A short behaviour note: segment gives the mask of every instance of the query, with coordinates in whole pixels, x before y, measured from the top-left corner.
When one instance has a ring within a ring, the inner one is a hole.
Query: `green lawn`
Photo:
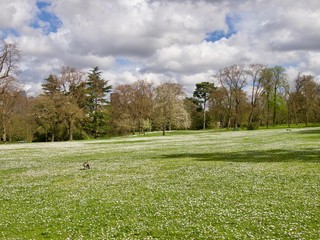
[[[288,130],[284,129],[224,132],[207,131],[170,133],[166,136],[156,136],[117,138],[105,140],[56,143],[6,144],[0,145],[0,239],[319,239],[320,233],[320,128]],[[89,161],[92,168],[88,170],[81,170],[83,161]]]

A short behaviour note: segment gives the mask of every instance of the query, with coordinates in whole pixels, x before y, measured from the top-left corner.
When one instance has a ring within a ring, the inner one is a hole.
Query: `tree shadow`
[[[295,133],[300,134],[319,134],[319,138],[320,136],[320,129],[318,128],[314,129],[309,129],[301,130]]]
[[[250,162],[254,163],[269,162],[314,162],[320,163],[320,150],[313,149],[309,148],[311,149],[295,150],[281,149],[275,150],[257,150],[247,151],[227,152],[229,153],[223,152],[201,153],[189,153],[171,154],[167,154],[161,156],[164,158],[169,159],[190,158],[196,161],[212,161],[235,162]]]

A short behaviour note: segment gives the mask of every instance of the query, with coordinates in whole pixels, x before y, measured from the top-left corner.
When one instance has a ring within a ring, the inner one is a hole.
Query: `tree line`
[[[204,113],[202,120],[203,128],[210,127],[223,127],[236,129],[240,127],[245,127],[250,130],[259,128],[261,126],[275,126],[281,124],[287,124],[289,128],[293,124],[298,125],[302,123],[308,126],[312,123],[320,123],[320,86],[313,75],[304,74],[300,74],[290,83],[288,76],[284,67],[280,66],[270,67],[260,64],[252,64],[248,65],[236,64],[220,69],[213,77],[219,85],[217,86],[209,82],[204,82],[196,84],[196,89],[193,95],[189,100],[200,108],[192,110],[196,113],[191,116],[197,116],[196,111]],[[201,128],[198,121],[198,125],[192,128]],[[205,118],[206,113],[210,118]],[[193,123],[197,122],[194,118]]]
[[[74,67],[62,66],[58,74],[49,74],[42,84],[42,93],[35,97],[28,97],[19,84],[18,73],[20,57],[20,52],[16,44],[9,44],[3,41],[0,44],[0,134],[2,141],[47,141],[95,138],[111,135],[139,133],[143,134],[148,131],[158,130],[165,134],[167,130],[175,129],[238,128],[256,129],[262,126],[268,127],[272,125],[285,124],[289,125],[304,123],[307,127],[311,123],[320,123],[320,87],[313,75],[299,74],[290,86],[286,70],[281,66],[270,67],[260,64],[253,64],[247,65],[237,64],[223,68],[216,72],[209,81],[196,83],[192,98],[187,96],[182,85],[171,81],[165,82],[156,86],[151,82],[144,79],[139,79],[131,84],[120,84],[114,87],[110,86],[110,81],[103,79],[101,70],[95,66],[87,74]]]

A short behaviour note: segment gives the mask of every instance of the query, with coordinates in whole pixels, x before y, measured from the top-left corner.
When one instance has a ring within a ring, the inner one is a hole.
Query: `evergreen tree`
[[[193,94],[193,97],[197,99],[199,103],[200,103],[203,110],[203,129],[207,128],[206,127],[206,119],[207,103],[210,98],[210,96],[212,93],[216,88],[214,85],[214,83],[206,82],[196,83],[196,88]]]
[[[105,95],[112,90],[112,86],[108,84],[108,81],[103,79],[101,75],[103,71],[100,71],[98,67],[94,67],[88,74],[88,78],[86,82],[86,97],[85,110],[86,108],[88,118],[87,119],[85,129],[96,138],[100,135],[106,132],[107,122],[108,119],[107,114],[108,110],[107,107],[108,101]]]
[[[60,81],[58,77],[54,75],[49,75],[49,77],[45,79],[45,83],[44,83],[41,85],[44,93],[51,96],[57,93],[61,93],[61,85]]]

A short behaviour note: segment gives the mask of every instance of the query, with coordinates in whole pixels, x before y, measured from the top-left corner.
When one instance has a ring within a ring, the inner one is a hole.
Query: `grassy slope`
[[[142,137],[118,138],[109,140],[54,143],[0,145],[0,184],[1,188],[0,201],[0,239],[153,239],[297,239],[317,239],[320,235],[320,127],[310,129],[295,129],[289,132],[283,129],[233,132],[191,132],[163,137]],[[84,161],[90,161],[92,170],[80,170]]]

